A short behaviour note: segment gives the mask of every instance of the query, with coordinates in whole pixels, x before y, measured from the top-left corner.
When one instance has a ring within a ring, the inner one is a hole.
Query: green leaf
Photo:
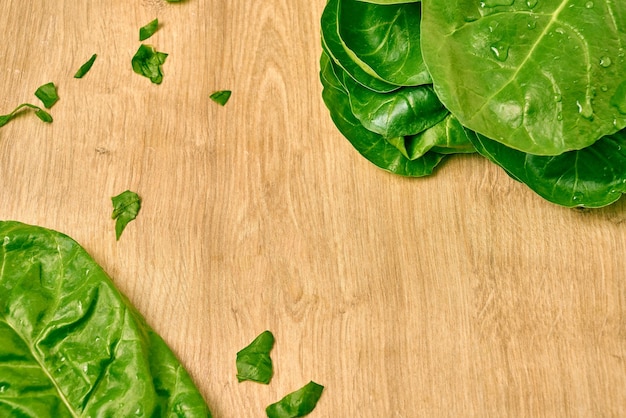
[[[219,90],[221,91],[217,91],[213,92],[210,96],[210,99],[219,104],[223,106],[227,103],[231,96],[232,92],[229,90]]]
[[[239,382],[250,380],[268,385],[273,375],[273,367],[271,358],[269,354],[273,347],[275,340],[273,334],[269,331],[264,331],[252,341],[249,345],[238,352],[236,357],[237,377]]]
[[[38,106],[28,103],[23,103],[18,106],[10,113],[6,115],[0,115],[0,127],[4,126],[18,114],[21,110],[25,108],[29,108],[34,110],[37,117],[43,121],[50,124],[53,120],[52,116],[47,112]]]
[[[112,200],[113,208],[112,219],[116,219],[115,229],[117,241],[129,222],[135,219],[139,212],[141,207],[141,200],[137,193],[127,190],[120,194],[111,198]]]
[[[155,19],[150,22],[144,26],[139,29],[139,41],[143,41],[149,38],[157,31],[158,27],[159,24],[158,19]]]
[[[157,51],[153,46],[142,44],[134,56],[131,61],[134,72],[150,79],[155,84],[160,84],[163,78],[162,69],[161,67],[167,58],[168,54]]]
[[[413,86],[433,83],[427,70],[422,56],[420,44],[420,31],[421,7],[420,3],[386,4],[385,5],[368,3],[355,0],[339,0],[338,20],[337,24],[340,36],[345,48],[353,53],[366,71],[371,71],[374,76],[395,85],[404,86]]]
[[[339,0],[329,0],[324,9],[321,18],[321,24],[322,46],[323,50],[333,62],[345,71],[358,82],[371,89],[378,92],[389,92],[398,89],[400,86],[392,84],[379,78],[372,69],[368,69],[367,65],[359,60],[353,52],[345,46],[340,37],[338,24],[339,10],[341,4]]]
[[[323,391],[323,386],[311,381],[300,389],[287,395],[279,401],[266,407],[266,411],[268,418],[294,418],[306,416],[314,409]]]
[[[41,86],[35,91],[35,95],[41,100],[45,107],[45,108],[50,109],[59,99],[57,92],[56,87],[53,82],[51,82]]]
[[[322,53],[320,62],[321,66],[320,76],[323,87],[322,96],[333,121],[339,130],[361,155],[380,168],[399,175],[414,177],[420,177],[432,174],[435,167],[444,159],[445,155],[434,152],[427,152],[421,157],[412,160],[408,158],[397,148],[380,135],[366,129],[354,115],[351,109],[348,94],[335,72],[335,68],[326,54]]]
[[[626,191],[626,129],[602,138],[590,146],[581,150],[571,151],[555,156],[538,156],[515,150],[483,136],[473,137],[472,139],[479,153],[500,166],[513,178],[525,184],[545,199],[553,203],[567,207],[585,207],[594,208],[606,206],[618,200]]]
[[[74,78],[82,78],[91,68],[95,61],[97,57],[97,54],[93,54],[89,60],[82,65],[76,73],[75,72]]]
[[[451,0],[423,2],[422,39],[422,52],[440,99],[464,126],[487,137],[524,152],[539,155],[556,155],[567,151],[585,148],[604,136],[626,127],[626,114],[619,104],[626,102],[620,86],[626,84],[626,62],[623,58],[623,49],[626,44],[626,1],[575,1],[553,0],[526,1],[500,0]]]
[[[109,277],[81,246],[66,235],[47,229],[11,221],[2,221],[0,229],[0,417],[66,418],[87,417],[165,417],[210,418],[211,414],[204,400],[186,371],[166,344],[149,326],[145,320],[116,288]]]
[[[388,138],[417,134],[433,126],[445,118],[449,113],[439,100],[434,91],[432,85],[427,85],[403,87],[397,90],[387,93],[378,93],[364,87],[355,81],[344,73],[343,84],[348,94],[352,112],[365,128]]]
[[[37,109],[36,111],[35,109],[35,114],[38,118],[44,122],[49,123],[53,122],[53,118],[52,117],[49,113],[42,109]]]

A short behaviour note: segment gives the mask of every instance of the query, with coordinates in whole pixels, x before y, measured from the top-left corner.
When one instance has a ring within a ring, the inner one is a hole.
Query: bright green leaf
[[[74,76],[74,78],[81,78],[90,70],[96,59],[97,58],[97,54],[93,54],[90,59],[81,66]]]
[[[53,120],[52,116],[47,112],[38,106],[28,103],[23,103],[15,108],[12,112],[6,115],[0,115],[0,127],[4,126],[18,114],[21,110],[25,108],[29,108],[34,110],[37,117],[43,121],[50,124]]]
[[[269,354],[273,347],[275,340],[273,334],[269,331],[265,331],[257,337],[246,347],[239,351],[236,358],[237,374],[237,378],[239,382],[249,380],[265,384],[269,384],[273,374],[273,367],[271,358]]]
[[[268,418],[294,418],[306,416],[315,408],[324,388],[323,386],[312,381],[300,389],[287,395],[279,401],[266,407],[266,411]]]
[[[223,106],[227,103],[230,98],[232,92],[229,90],[221,90],[215,92],[210,95],[210,99],[219,104]]]
[[[42,102],[44,104],[45,108],[50,109],[59,99],[57,92],[56,87],[53,82],[51,82],[41,86],[36,90],[35,94]]]
[[[141,200],[137,193],[127,190],[120,194],[111,198],[112,200],[113,208],[112,219],[116,219],[115,229],[117,241],[130,221],[136,219],[141,207]]]
[[[186,371],[166,344],[149,326],[141,315],[115,287],[110,278],[82,247],[70,238],[56,231],[11,221],[1,221],[0,229],[0,417],[66,418],[89,417],[165,417],[210,418],[211,414],[202,396]]]
[[[139,29],[139,40],[141,41],[145,40],[149,38],[157,31],[158,27],[159,24],[158,19],[155,19],[150,22],[144,26]]]
[[[155,84],[161,84],[163,77],[162,69],[161,67],[167,58],[168,54],[156,50],[153,46],[142,44],[134,56],[131,61],[134,72],[150,79]]]

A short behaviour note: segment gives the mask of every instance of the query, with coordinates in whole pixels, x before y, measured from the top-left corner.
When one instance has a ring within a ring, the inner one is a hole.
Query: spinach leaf
[[[420,133],[403,137],[388,139],[389,142],[401,151],[403,155],[410,159],[415,159],[420,158],[430,151],[442,154],[470,153],[476,152],[471,140],[476,134],[463,127],[453,115],[449,114],[442,121]]]
[[[279,401],[266,407],[266,413],[269,418],[294,418],[306,416],[314,409],[323,391],[323,386],[311,381],[300,389],[287,395]]]
[[[153,46],[142,44],[134,56],[131,61],[134,72],[150,79],[153,84],[161,84],[163,77],[161,65],[164,64],[168,54],[157,51]]]
[[[209,97],[212,100],[222,106],[223,106],[227,103],[231,96],[232,92],[229,90],[221,90],[213,92]]]
[[[626,190],[626,129],[602,138],[590,146],[581,150],[570,151],[556,156],[539,156],[521,152],[480,135],[472,139],[479,153],[500,166],[513,178],[527,185],[538,194],[549,201],[567,207],[587,207],[592,208],[605,206],[617,201]]]
[[[89,60],[82,65],[76,73],[75,72],[74,78],[81,78],[89,72],[89,71],[93,65],[97,57],[97,54],[93,54]]]
[[[139,29],[139,41],[143,41],[149,38],[157,31],[158,27],[159,24],[158,19],[155,19],[150,22]]]
[[[339,66],[357,81],[372,90],[379,92],[389,92],[398,89],[399,85],[394,85],[375,76],[373,71],[365,63],[361,63],[354,53],[345,46],[340,37],[338,24],[339,8],[341,4],[339,0],[329,0],[324,9],[321,17],[322,47],[325,53]]]
[[[416,3],[422,1],[420,0],[358,0],[358,1],[375,4],[393,4],[412,3]]]
[[[420,43],[420,31],[421,9],[420,3],[390,4],[382,5],[362,2],[355,0],[339,0],[339,11],[337,24],[340,36],[345,48],[353,52],[360,62],[366,64],[364,68],[372,70],[374,76],[395,85],[404,86],[412,86],[432,83],[430,75],[427,70],[422,57]]]
[[[53,120],[52,116],[49,113],[37,106],[29,103],[23,103],[15,108],[11,113],[4,115],[0,115],[0,127],[4,126],[18,114],[21,110],[25,108],[29,108],[34,110],[36,116],[43,121],[50,124]]]
[[[273,335],[270,331],[266,330],[258,336],[247,346],[238,352],[236,357],[237,377],[238,381],[240,382],[249,380],[265,384],[269,384],[273,374],[273,366],[271,358],[269,354],[273,347],[275,340]]]
[[[417,134],[433,126],[445,118],[449,113],[439,100],[434,91],[432,85],[411,86],[403,87],[392,92],[384,93],[378,93],[366,88],[344,73],[343,84],[348,94],[352,112],[365,128],[388,138]]]
[[[499,1],[452,0],[422,2],[423,18],[421,27],[423,56],[433,79],[436,91],[443,103],[466,127],[515,149],[537,155],[556,155],[567,151],[585,148],[604,136],[626,127],[626,113],[620,103],[626,103],[626,61],[622,58],[626,42],[626,2],[567,0],[516,1]]]
[[[112,219],[116,220],[115,228],[116,236],[116,240],[118,240],[129,222],[135,219],[139,212],[141,207],[141,200],[137,193],[127,190],[120,194],[111,198],[112,200],[113,208]]]
[[[95,417],[164,417],[209,418],[211,414],[204,400],[186,371],[162,339],[147,325],[145,320],[116,288],[108,276],[83,248],[66,235],[48,229],[5,220],[0,225],[0,360],[0,417],[56,418]]]
[[[50,109],[59,99],[57,92],[56,87],[53,82],[51,82],[41,86],[35,91],[35,95],[41,100],[45,107],[45,108]]]
[[[408,158],[397,148],[380,135],[366,129],[354,115],[351,109],[348,94],[345,89],[335,71],[341,71],[335,68],[327,55],[323,52],[320,60],[321,66],[320,78],[323,86],[322,96],[333,121],[339,130],[364,157],[377,166],[390,172],[404,176],[419,177],[431,174],[436,166],[444,159],[445,155],[434,152],[428,152],[419,158],[412,160]]]

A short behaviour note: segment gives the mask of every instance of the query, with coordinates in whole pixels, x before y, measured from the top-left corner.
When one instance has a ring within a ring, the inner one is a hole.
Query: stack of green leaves
[[[548,201],[567,207],[600,207],[616,202],[626,190],[626,65],[624,58],[626,41],[626,2],[594,2],[590,0],[467,0],[434,1],[372,0],[328,0],[321,18],[322,51],[320,76],[323,86],[323,99],[337,128],[365,158],[381,168],[403,176],[419,177],[432,174],[438,164],[451,154],[477,152],[502,168],[513,178],[525,184]]]

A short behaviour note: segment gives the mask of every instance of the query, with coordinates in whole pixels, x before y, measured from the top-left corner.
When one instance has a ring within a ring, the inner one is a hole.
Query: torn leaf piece
[[[241,350],[237,353],[236,363],[237,369],[237,378],[239,382],[249,380],[268,385],[273,375],[273,367],[271,358],[269,354],[274,344],[275,340],[273,334],[269,331],[265,331],[257,337],[246,347]]]
[[[305,416],[312,412],[321,396],[324,387],[312,381],[300,389],[287,395],[279,401],[266,407],[266,413],[269,418],[295,418]]]
[[[77,72],[75,73],[74,78],[82,78],[91,68],[95,61],[97,57],[97,54],[93,54],[89,60],[81,66]]]
[[[232,93],[230,90],[219,90],[221,91],[216,91],[210,95],[210,99],[211,99],[215,102],[223,106],[228,102]]]
[[[23,103],[15,108],[11,113],[4,115],[0,115],[0,127],[4,126],[20,112],[24,108],[29,108],[34,110],[37,117],[43,121],[50,124],[53,120],[52,116],[49,113],[37,106],[29,103]]]
[[[59,99],[57,92],[56,87],[53,82],[51,82],[41,86],[36,90],[35,94],[42,102],[44,104],[45,108],[50,109]]]
[[[115,228],[116,236],[116,240],[118,240],[129,222],[135,219],[141,207],[141,199],[138,194],[129,190],[126,190],[120,194],[111,198],[112,200],[113,208],[112,219],[116,220]]]
[[[155,84],[159,84],[162,82],[163,76],[161,65],[164,63],[168,55],[169,54],[157,51],[153,46],[142,44],[132,59],[132,67],[135,72],[150,79]]]
[[[150,22],[144,26],[139,29],[139,41],[143,41],[149,38],[157,31],[158,27],[159,24],[158,19],[155,19]]]

